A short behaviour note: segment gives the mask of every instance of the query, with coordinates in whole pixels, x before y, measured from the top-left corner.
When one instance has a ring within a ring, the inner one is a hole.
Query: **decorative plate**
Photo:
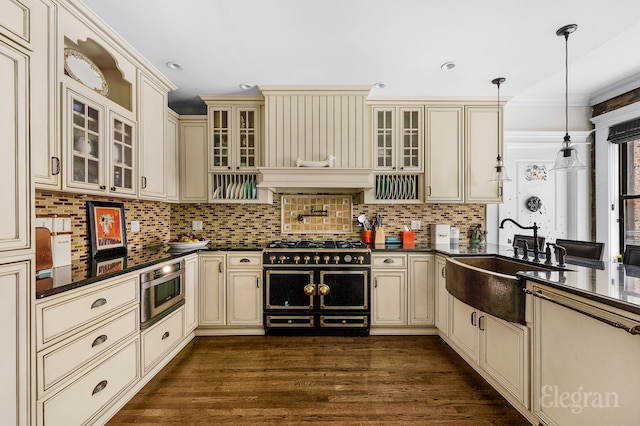
[[[83,54],[74,49],[69,48],[65,48],[64,53],[64,70],[70,77],[104,96],[108,95],[108,85],[104,76],[100,69],[88,58]]]
[[[209,240],[201,240],[203,241],[193,242],[168,242],[169,245],[171,249],[175,249],[182,250],[200,248],[205,247],[209,242]]]

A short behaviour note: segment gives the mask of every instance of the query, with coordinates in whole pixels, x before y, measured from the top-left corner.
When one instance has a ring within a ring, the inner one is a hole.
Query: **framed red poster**
[[[113,256],[119,254],[126,254],[127,250],[126,239],[126,223],[124,215],[124,207],[123,203],[87,201],[87,208],[89,231],[91,242],[91,249],[92,257],[98,257]]]

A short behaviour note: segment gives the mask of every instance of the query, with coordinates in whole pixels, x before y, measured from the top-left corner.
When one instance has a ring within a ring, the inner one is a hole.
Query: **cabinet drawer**
[[[143,333],[142,340],[143,367],[145,372],[155,365],[177,343],[183,339],[183,308],[180,308],[170,315]]]
[[[30,31],[31,27],[30,23],[31,11],[28,6],[22,2],[14,1],[3,1],[0,5],[0,33],[17,42],[28,45],[30,43],[31,35]]]
[[[255,253],[233,253],[227,255],[227,264],[228,268],[244,268],[261,267],[261,262],[262,255],[259,251]]]
[[[407,264],[407,256],[403,254],[377,254],[372,256],[372,267],[383,268],[406,268]]]
[[[96,414],[115,400],[122,392],[133,384],[140,378],[139,363],[139,339],[137,338],[128,344],[65,388],[43,402],[40,408],[42,412],[39,423],[48,426],[54,426],[83,425],[89,423]]]
[[[139,288],[137,274],[130,279],[101,286],[99,290],[93,291],[58,301],[45,302],[38,305],[36,309],[37,341],[38,349],[72,332],[77,332],[91,322],[128,305],[139,301]]]
[[[138,332],[139,311],[137,307],[114,319],[103,323],[96,328],[95,327],[73,341],[52,347],[45,352],[38,354],[38,394],[40,395],[71,373],[132,335]]]

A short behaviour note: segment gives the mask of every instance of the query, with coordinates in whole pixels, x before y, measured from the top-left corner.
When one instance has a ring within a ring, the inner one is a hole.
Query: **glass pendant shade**
[[[552,166],[551,171],[560,171],[581,170],[587,167],[579,160],[578,153],[576,148],[572,147],[570,143],[570,137],[567,135],[565,135],[563,146],[558,153],[553,168]]]
[[[498,154],[496,165],[493,169],[491,177],[489,182],[507,182],[511,181],[507,173],[506,167],[503,164],[501,157]]]

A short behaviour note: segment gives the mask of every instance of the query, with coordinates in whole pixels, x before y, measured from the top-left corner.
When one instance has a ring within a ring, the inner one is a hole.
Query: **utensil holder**
[[[385,244],[385,235],[384,228],[382,227],[377,227],[375,231],[374,244],[377,245],[384,246]]]
[[[367,243],[365,244],[370,244],[372,243],[373,235],[373,231],[371,230],[362,230],[362,242]]]

